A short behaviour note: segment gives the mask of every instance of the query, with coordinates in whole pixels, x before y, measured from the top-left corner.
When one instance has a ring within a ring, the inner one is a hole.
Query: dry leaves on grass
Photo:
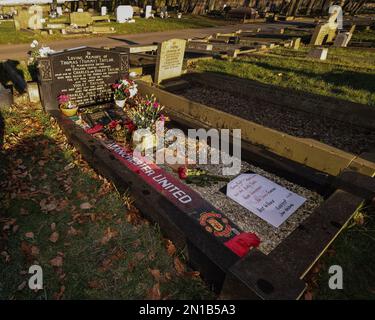
[[[25,238],[32,239],[34,239],[34,233],[32,232],[28,232],[26,233],[25,234]]]
[[[61,300],[63,297],[65,290],[65,286],[61,286],[60,291],[56,293],[53,294],[53,299],[57,300]]]
[[[39,254],[39,249],[37,246],[29,244],[28,242],[24,241],[22,241],[21,244],[21,250],[25,256],[28,261],[35,259],[33,258]]]

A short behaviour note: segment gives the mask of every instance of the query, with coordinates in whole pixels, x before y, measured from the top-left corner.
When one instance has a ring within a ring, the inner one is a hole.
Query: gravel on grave
[[[222,91],[216,89],[199,86],[195,86],[178,93],[189,99],[237,116],[239,116],[262,125],[299,137],[315,139],[331,146],[356,154],[368,151],[375,146],[375,133],[363,128],[355,127],[345,123],[326,118],[314,116],[298,110],[291,110],[287,111],[279,106],[262,101],[253,101]]]
[[[241,161],[241,173],[245,173],[249,171],[258,174],[307,199],[305,203],[297,210],[281,225],[277,228],[263,220],[236,202],[225,195],[220,189],[224,187],[228,182],[224,181],[220,181],[209,186],[202,187],[192,184],[186,184],[223,213],[243,231],[248,232],[254,232],[262,240],[259,248],[264,254],[268,254],[274,249],[312,213],[324,200],[322,196],[315,192],[262,169],[247,162]],[[224,166],[221,162],[220,164],[211,164],[199,165],[200,168],[214,175],[221,175]],[[178,175],[168,166],[162,165],[162,167],[178,178]],[[207,147],[207,153],[210,154],[210,147]],[[233,180],[237,175],[228,177]]]

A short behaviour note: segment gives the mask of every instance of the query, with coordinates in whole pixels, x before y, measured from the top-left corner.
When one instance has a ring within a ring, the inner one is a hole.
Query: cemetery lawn
[[[202,28],[213,27],[228,24],[231,22],[223,20],[201,16],[190,16],[186,15],[180,19],[174,18],[162,19],[158,18],[152,19],[146,19],[135,17],[136,22],[129,24],[122,24],[114,22],[107,23],[101,22],[94,24],[97,26],[106,26],[113,27],[116,32],[115,34],[133,34],[147,32],[152,32],[174,30],[192,28]],[[35,39],[43,43],[43,41],[48,41],[82,37],[110,36],[114,34],[107,34],[100,35],[96,34],[80,35],[70,35],[64,36],[56,32],[55,34],[42,36],[38,31],[26,30],[17,31],[15,30],[13,21],[5,21],[0,23],[0,44],[7,44],[30,43]],[[56,19],[55,23],[61,22],[61,19]]]
[[[174,244],[163,238],[158,227],[144,220],[133,205],[129,194],[120,195],[110,183],[95,173],[73,148],[68,145],[66,140],[58,128],[40,108],[30,104],[23,104],[8,110],[1,110],[0,121],[0,221],[0,299],[172,299],[210,299],[214,296],[205,286],[198,274],[185,268],[183,252],[176,251]],[[28,268],[35,263],[43,267],[44,289],[37,292],[28,289]],[[2,118],[5,119],[5,133],[3,138],[1,129]]]
[[[327,61],[314,60],[306,57],[309,48],[305,48],[298,50],[283,48],[277,48],[267,53],[259,53],[236,59],[232,62],[218,59],[197,62],[195,70],[199,72],[212,72],[221,73],[247,79],[258,81],[265,84],[270,84],[309,92],[321,95],[330,96],[365,104],[375,106],[375,51],[361,50],[346,48],[329,48]]]
[[[375,245],[375,206],[365,206],[361,214],[357,215],[347,227],[333,243],[324,256],[318,262],[307,277],[309,285],[305,298],[322,299],[349,300],[354,299],[375,299],[375,271],[373,267],[375,264],[375,255],[373,249]],[[331,290],[328,285],[329,277],[331,276],[328,272],[330,266],[337,265],[342,266],[343,272],[343,290]]]

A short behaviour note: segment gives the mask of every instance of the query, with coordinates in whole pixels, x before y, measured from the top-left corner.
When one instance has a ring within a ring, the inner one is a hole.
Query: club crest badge
[[[224,218],[221,214],[213,212],[205,212],[207,213],[202,213],[199,220],[201,225],[209,232],[214,234],[215,236],[220,237],[229,237],[231,233],[232,229],[229,223],[228,219]]]

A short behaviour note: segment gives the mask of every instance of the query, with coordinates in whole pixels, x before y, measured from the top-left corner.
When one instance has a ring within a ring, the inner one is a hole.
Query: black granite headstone
[[[129,49],[101,49],[86,47],[81,48],[71,49],[55,53],[48,57],[39,59],[38,67],[40,92],[43,105],[46,110],[57,109],[58,105],[57,98],[60,93],[68,94],[73,102],[80,107],[95,105],[111,101],[112,97],[111,85],[120,79],[127,78],[129,74]]]

